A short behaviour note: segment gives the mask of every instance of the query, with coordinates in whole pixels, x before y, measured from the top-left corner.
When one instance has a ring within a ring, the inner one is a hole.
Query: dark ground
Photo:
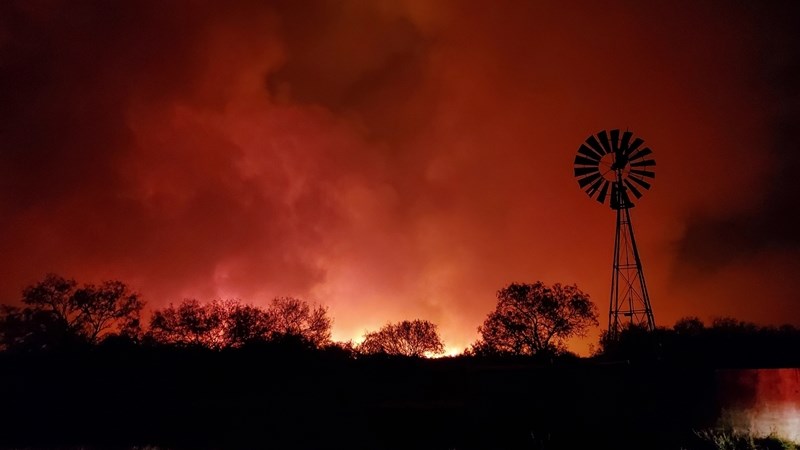
[[[377,357],[349,359],[335,353],[258,349],[218,352],[133,347],[124,351],[95,350],[62,354],[0,355],[0,447],[59,447],[80,445],[98,448],[151,445],[167,448],[247,449],[252,448],[301,449],[552,449],[599,448],[678,449],[696,428],[711,426],[716,417],[714,370],[650,364],[602,363],[585,359],[540,364],[529,359],[495,360],[468,358],[429,360]]]

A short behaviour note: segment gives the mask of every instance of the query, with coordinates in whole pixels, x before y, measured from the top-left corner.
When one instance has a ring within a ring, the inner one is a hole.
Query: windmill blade
[[[652,157],[652,150],[644,144],[644,140],[635,136],[633,132],[620,129],[606,129],[591,135],[580,145],[574,160],[574,174],[581,189],[591,198],[616,210],[631,208],[650,188],[655,176],[656,161]],[[615,160],[625,164],[625,168],[614,167]],[[607,162],[604,158],[608,158],[609,168],[600,163]],[[616,172],[613,180],[612,171]],[[609,154],[615,157],[610,159]]]
[[[587,194],[591,197],[593,197],[602,183],[607,180],[601,177],[589,187],[586,191]]]
[[[644,141],[640,138],[636,138],[630,145],[630,146],[628,150],[628,154],[632,154],[635,150],[639,148]]]
[[[590,175],[578,180],[579,186],[582,188],[601,177],[600,173],[598,171],[597,173]]]
[[[586,175],[592,173],[599,172],[599,171],[598,167],[575,167],[574,172],[575,176],[578,177]]]
[[[595,152],[591,149],[582,144],[577,152],[589,158],[590,159],[597,160],[598,164],[601,157],[602,159],[602,154],[597,153]]]
[[[598,161],[593,160],[579,155],[575,157],[575,164],[579,164],[592,166],[596,166],[598,165]]]
[[[605,153],[609,153],[612,151],[609,140],[607,132],[604,130],[599,133],[598,134],[598,138],[602,146],[605,151]]]
[[[603,185],[597,198],[597,201],[604,204],[608,190],[608,188],[610,183],[606,180],[604,180],[605,182]]]
[[[621,151],[628,155],[629,151],[630,140],[633,134],[633,133],[629,131],[625,131],[623,134],[622,139],[620,146]]]
[[[593,134],[587,138],[586,142],[592,149],[598,153],[598,154],[603,155],[607,153],[602,147]]]
[[[632,176],[628,179],[636,183],[645,189],[650,189],[651,185],[649,183],[634,176]]]
[[[655,173],[649,171],[637,169],[631,169],[631,171],[630,172],[641,176],[651,178],[655,178]]]
[[[637,199],[641,198],[642,197],[642,193],[631,184],[630,181],[626,179],[624,182],[627,187],[634,195]]]
[[[619,131],[618,129],[614,129],[610,131],[611,147],[613,152],[616,153],[619,151]]]
[[[633,161],[634,160],[642,158],[652,153],[651,149],[648,147],[646,147],[635,153],[630,155],[629,160]]]

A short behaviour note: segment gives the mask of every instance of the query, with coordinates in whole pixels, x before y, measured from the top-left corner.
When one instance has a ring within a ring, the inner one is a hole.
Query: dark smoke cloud
[[[796,24],[800,16],[800,8],[796,3],[769,3],[751,6],[752,19],[756,27],[757,56],[750,71],[751,87],[762,95],[763,118],[766,122],[766,133],[761,143],[750,151],[765,154],[768,161],[762,184],[754,188],[758,201],[743,210],[711,215],[698,212],[688,218],[686,232],[679,244],[678,261],[687,263],[690,270],[679,271],[676,275],[682,279],[691,278],[692,273],[702,275],[719,270],[738,261],[747,261],[762,253],[788,253],[800,258],[800,236],[797,232],[800,227],[800,185],[797,178],[800,171],[800,59],[800,36]],[[752,185],[741,185],[742,190],[753,189]]]

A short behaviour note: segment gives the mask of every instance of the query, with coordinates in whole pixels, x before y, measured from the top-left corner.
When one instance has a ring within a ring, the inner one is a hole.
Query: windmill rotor
[[[641,138],[634,138],[633,132],[614,129],[609,131],[604,130],[590,136],[580,146],[574,161],[574,174],[581,189],[590,197],[602,204],[608,204],[612,209],[629,208],[634,206],[634,201],[641,198],[645,191],[649,190],[655,175],[654,171],[656,163],[652,156],[652,149],[642,146],[644,142]]]

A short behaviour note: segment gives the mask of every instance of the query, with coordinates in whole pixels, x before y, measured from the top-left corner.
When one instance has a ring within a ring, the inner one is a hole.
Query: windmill
[[[633,132],[614,129],[589,136],[579,148],[574,163],[574,174],[581,189],[601,204],[608,204],[616,213],[616,225],[609,314],[608,337],[613,340],[617,339],[621,330],[628,324],[642,326],[651,331],[655,328],[654,318],[647,289],[640,256],[636,245],[630,211],[634,204],[650,187],[655,175],[654,169],[656,164],[650,148],[641,146],[645,142],[639,138],[633,138]]]

